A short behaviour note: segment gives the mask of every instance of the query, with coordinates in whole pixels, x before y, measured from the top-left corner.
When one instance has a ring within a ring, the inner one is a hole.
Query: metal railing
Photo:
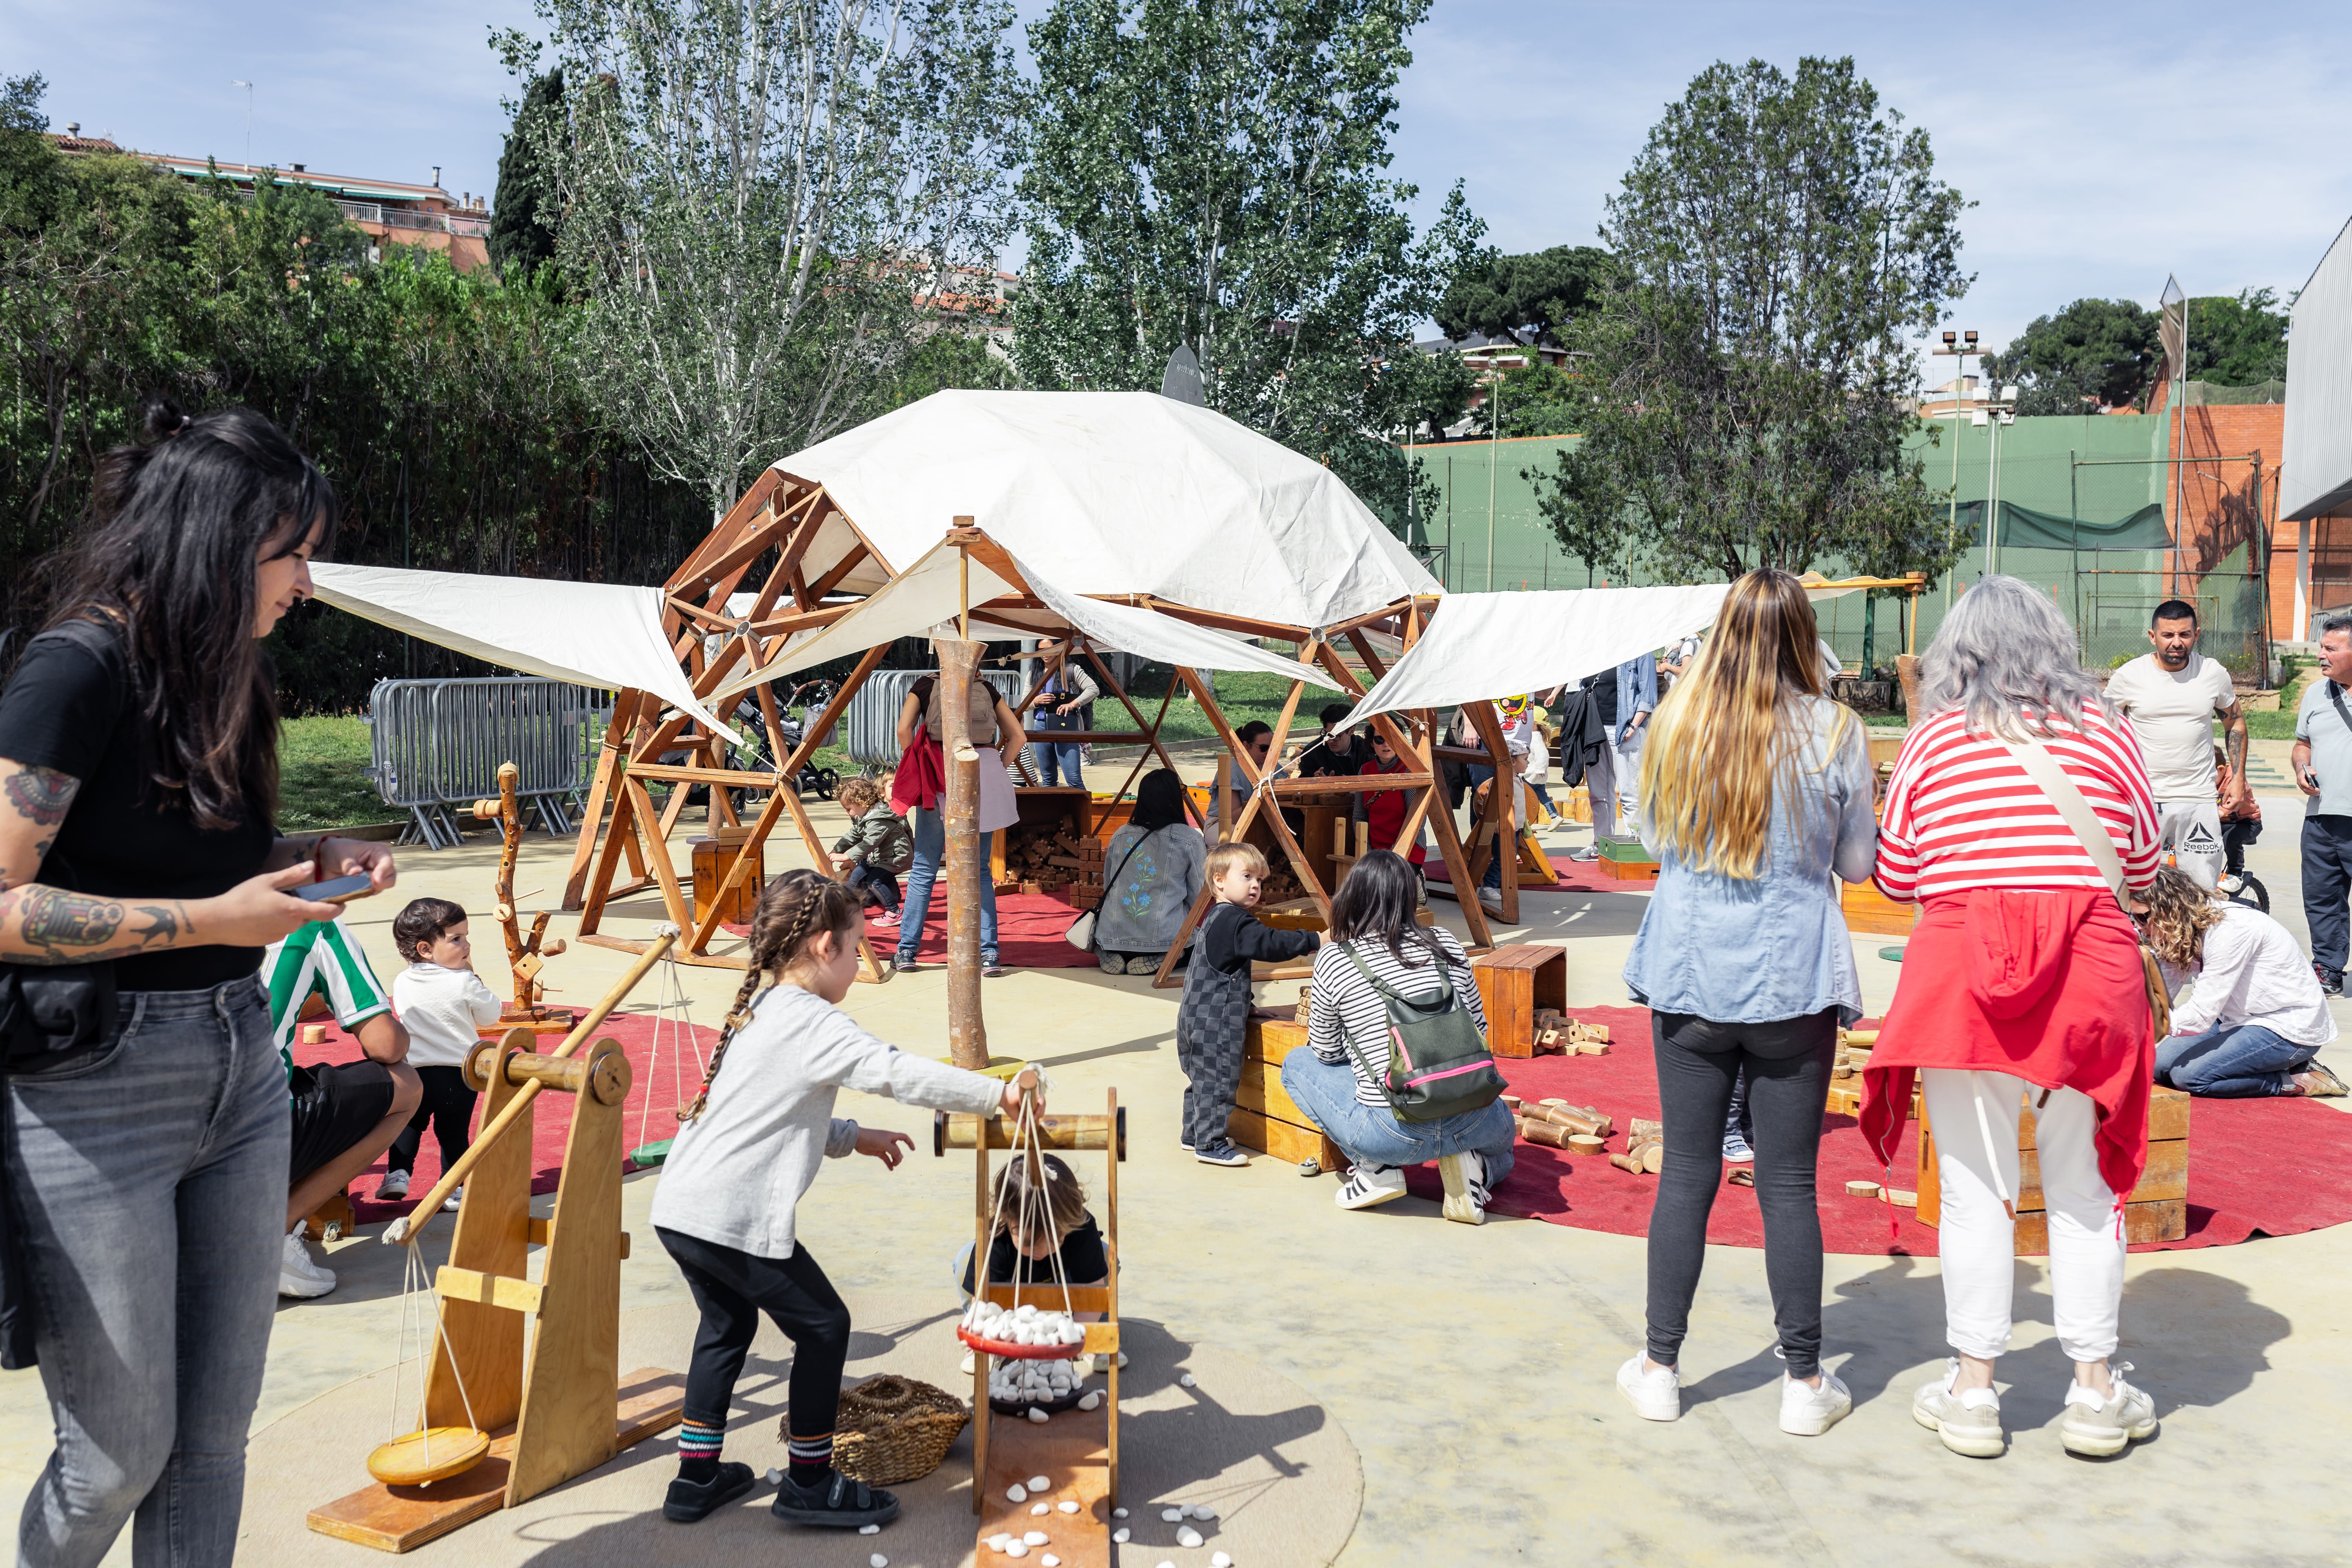
[[[490,224],[487,215],[462,213],[432,213],[337,199],[334,204],[346,218],[355,222],[373,224],[387,227],[446,232],[455,235],[487,237]]]
[[[897,739],[897,723],[907,692],[919,678],[938,675],[935,670],[877,670],[852,697],[844,722],[844,744],[851,760],[861,766],[888,766],[897,763],[901,752]],[[1017,669],[982,670],[982,677],[1002,695],[1009,707],[1026,694]]]
[[[371,775],[383,802],[410,815],[403,842],[419,842],[434,849],[460,845],[456,811],[477,799],[497,796],[499,766],[512,761],[520,772],[519,795],[550,834],[562,837],[576,830],[568,812],[589,784],[602,732],[613,711],[614,694],[542,678],[509,678],[380,680],[370,694]]]

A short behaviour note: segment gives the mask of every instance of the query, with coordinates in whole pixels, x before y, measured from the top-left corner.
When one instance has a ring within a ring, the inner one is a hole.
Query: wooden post
[[[1920,721],[1917,709],[1918,659],[1914,655],[1905,654],[1896,658],[1895,664],[1897,676],[1904,696],[1906,716],[1908,722],[1915,724]]]
[[[981,902],[986,873],[978,826],[980,784],[978,758],[970,740],[970,696],[985,645],[971,641],[940,638],[935,642],[940,667],[939,693],[945,733],[940,737],[947,778],[944,809],[945,864],[948,901],[948,1004],[950,1058],[954,1064],[975,1071],[986,1068],[989,1058],[982,1005]]]

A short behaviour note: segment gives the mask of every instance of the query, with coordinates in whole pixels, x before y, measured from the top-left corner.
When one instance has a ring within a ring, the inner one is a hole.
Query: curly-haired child
[[[878,906],[881,911],[875,924],[890,929],[898,922],[900,892],[897,878],[910,868],[915,848],[907,821],[891,808],[882,785],[872,780],[854,777],[840,784],[836,798],[850,817],[850,829],[833,845],[832,861],[845,884],[864,903]]]
[[[745,1356],[763,1310],[794,1343],[787,1426],[789,1467],[770,1510],[789,1522],[855,1529],[896,1518],[898,1500],[832,1468],[834,1424],[851,1325],[846,1308],[794,1231],[794,1207],[824,1158],[865,1152],[895,1168],[912,1140],[832,1115],[836,1092],[845,1086],[923,1107],[974,1114],[1017,1110],[1018,1087],[902,1052],[867,1034],[837,1008],[856,975],[862,914],[856,894],[814,870],[795,869],[767,883],[751,925],[751,962],[698,1093],[684,1112],[650,1210],[656,1235],[682,1271],[702,1314],[687,1382],[678,1475],[667,1492],[665,1518],[691,1523],[745,1493],[754,1481],[749,1466],[720,1462],[723,1426]]]

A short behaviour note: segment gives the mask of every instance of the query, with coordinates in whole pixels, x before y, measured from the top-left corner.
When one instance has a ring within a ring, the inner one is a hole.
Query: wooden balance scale
[[[620,1043],[608,1037],[571,1054],[676,940],[666,934],[554,1051],[539,1055],[525,1026],[478,1046],[465,1064],[468,1082],[486,1094],[481,1136],[405,1218],[386,1228],[385,1242],[411,1244],[456,1186],[465,1187],[447,1261],[433,1279],[446,1338],[436,1342],[425,1387],[425,1426],[484,1434],[488,1455],[464,1472],[420,1487],[375,1482],[310,1511],[310,1530],[392,1552],[409,1551],[484,1516],[540,1495],[682,1420],[684,1377],[659,1368],[618,1371],[619,1264],[631,1248],[620,1226],[623,1115],[632,1074]],[[575,1100],[552,1215],[543,1221],[530,1215],[532,1099],[550,1089]],[[548,1249],[541,1280],[526,1278],[526,1250],[536,1244]]]
[[[1038,1118],[1039,1144],[1045,1152],[1101,1152],[1107,1156],[1102,1223],[1108,1269],[1104,1286],[1067,1288],[1069,1310],[1103,1313],[1103,1321],[1087,1324],[1083,1351],[1100,1358],[1108,1390],[1097,1410],[1062,1410],[1042,1425],[1024,1419],[994,1423],[987,1392],[991,1356],[975,1353],[972,1389],[973,1510],[980,1517],[975,1550],[983,1560],[993,1555],[984,1544],[990,1536],[1006,1531],[1017,1538],[1034,1527],[1051,1531],[1053,1552],[1066,1568],[1110,1568],[1112,1510],[1118,1505],[1118,1420],[1119,1373],[1118,1168],[1127,1156],[1126,1120],[1112,1089],[1103,1115],[1047,1115]],[[968,1147],[975,1152],[975,1282],[992,1304],[1014,1305],[1014,1288],[985,1279],[991,1241],[991,1151],[1015,1148],[1015,1130],[1001,1115],[985,1117],[938,1112],[934,1119],[934,1154]],[[1031,1514],[1032,1502],[1012,1503],[1007,1489],[1042,1474],[1051,1480],[1050,1498],[1079,1501],[1076,1515],[1055,1511],[1042,1521]],[[1058,1286],[1024,1288],[1040,1300],[1047,1289],[1057,1305],[1065,1291]]]

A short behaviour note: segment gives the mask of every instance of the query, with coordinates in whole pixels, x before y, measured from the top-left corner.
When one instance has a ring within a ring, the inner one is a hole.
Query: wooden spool
[[[384,1443],[372,1451],[365,1464],[371,1476],[388,1486],[422,1486],[461,1474],[480,1462],[489,1452],[490,1439],[487,1433],[467,1426],[446,1426],[426,1427]]]
[[[1606,1140],[1601,1137],[1586,1134],[1571,1134],[1568,1140],[1568,1146],[1572,1152],[1586,1155],[1598,1155],[1605,1152]]]

